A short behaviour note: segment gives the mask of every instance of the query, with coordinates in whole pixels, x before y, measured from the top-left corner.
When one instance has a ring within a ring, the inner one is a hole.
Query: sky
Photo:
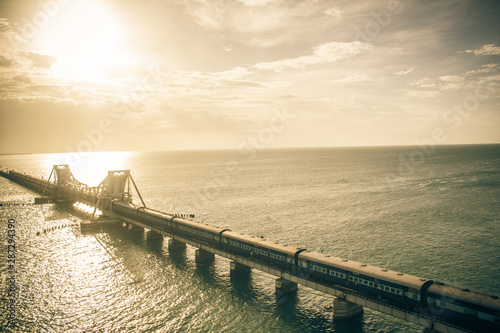
[[[106,151],[212,149],[256,149],[286,147],[365,146],[500,143],[500,1],[350,0],[152,0],[130,1],[108,0],[0,0],[0,154]]]

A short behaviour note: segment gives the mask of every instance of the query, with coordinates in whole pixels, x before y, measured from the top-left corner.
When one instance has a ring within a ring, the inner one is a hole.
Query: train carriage
[[[455,323],[468,328],[473,329],[480,326],[486,331],[490,331],[498,330],[500,323],[500,300],[497,296],[484,293],[439,282],[436,282],[428,288],[428,304],[430,312],[438,315],[442,318],[446,318],[446,321]]]
[[[308,269],[311,275],[324,281],[346,286],[353,289],[358,290],[376,297],[380,296],[393,301],[413,307],[418,308],[422,306],[421,298],[422,288],[425,285],[431,283],[429,280],[410,275],[397,272],[349,260],[322,254],[317,252],[309,251],[299,254],[299,264]]]
[[[158,211],[143,207],[137,207],[129,203],[117,201],[113,201],[112,207],[114,213],[130,219],[160,228],[165,230],[171,232],[172,224],[172,216]]]
[[[137,208],[137,212],[138,220],[152,225],[170,232],[172,232],[172,216],[158,211],[147,208],[141,207]]]
[[[228,231],[223,233],[222,241],[224,247],[249,257],[253,257],[262,260],[282,269],[295,270],[298,253],[304,250],[296,247],[271,241],[264,238],[247,235],[240,233]]]
[[[137,212],[137,207],[129,203],[118,201],[113,201],[112,205],[112,209],[114,213],[128,218],[136,220],[138,219]]]
[[[221,246],[221,234],[225,231],[230,229],[223,228],[216,226],[207,224],[200,222],[178,217],[174,217],[172,223],[173,233],[180,236],[184,235],[191,238],[203,243],[214,246],[219,247]]]

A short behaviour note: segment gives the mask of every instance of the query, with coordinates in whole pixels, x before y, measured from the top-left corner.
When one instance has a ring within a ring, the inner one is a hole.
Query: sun
[[[52,69],[54,76],[73,80],[96,81],[104,80],[108,72],[122,62],[126,58],[126,53],[123,47],[123,29],[117,22],[110,11],[100,5],[88,0],[74,0],[61,7],[59,13],[50,19],[47,25],[40,30],[36,40],[36,46],[39,52],[43,54],[54,56],[57,60]]]

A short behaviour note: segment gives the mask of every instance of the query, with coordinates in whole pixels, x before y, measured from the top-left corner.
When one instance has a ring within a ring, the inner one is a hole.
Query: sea
[[[324,253],[489,293],[500,296],[500,145],[422,146],[322,148],[145,152],[107,152],[0,156],[0,169],[17,171],[48,179],[54,164],[69,164],[75,178],[90,186],[98,186],[110,170],[130,170],[137,188],[131,188],[135,202],[140,203],[139,192],[147,207],[176,214],[195,214],[196,220]],[[255,270],[247,277],[229,278],[229,260],[217,257],[212,263],[196,265],[193,248],[169,253],[166,240],[151,240],[143,230],[130,229],[120,224],[93,234],[82,234],[77,223],[83,218],[69,207],[56,204],[32,205],[37,194],[0,177],[0,203],[20,203],[0,207],[2,298],[0,331],[26,332],[422,332],[422,327],[367,309],[360,317],[346,321],[333,320],[333,297],[299,285],[297,293],[278,299],[274,292],[275,277]],[[10,239],[15,243],[15,253],[8,250]]]

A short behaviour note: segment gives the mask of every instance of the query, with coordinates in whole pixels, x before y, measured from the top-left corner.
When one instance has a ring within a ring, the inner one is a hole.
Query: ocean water
[[[291,149],[252,151],[201,151],[130,153],[94,153],[86,156],[61,154],[0,156],[0,169],[10,168],[47,179],[53,164],[69,163],[75,177],[86,184],[97,185],[105,178],[107,170],[129,169],[148,207],[174,213],[192,213],[205,222],[346,258],[499,295],[500,287],[500,145],[473,145],[467,146]],[[95,235],[82,235],[77,225],[78,217],[68,209],[51,204],[40,206],[20,206],[0,207],[1,267],[3,292],[14,284],[16,288],[14,313],[7,311],[3,297],[0,328],[8,326],[8,314],[14,314],[15,332],[378,332],[420,332],[421,328],[369,310],[359,318],[345,322],[332,321],[332,298],[301,286],[297,294],[278,300],[274,294],[274,277],[254,270],[248,278],[229,279],[229,261],[218,257],[212,264],[195,265],[193,247],[177,253],[167,251],[165,242],[149,241],[144,233],[117,226]],[[0,202],[32,202],[35,194],[0,177]],[[15,218],[16,247],[15,280],[7,280],[7,221]]]

